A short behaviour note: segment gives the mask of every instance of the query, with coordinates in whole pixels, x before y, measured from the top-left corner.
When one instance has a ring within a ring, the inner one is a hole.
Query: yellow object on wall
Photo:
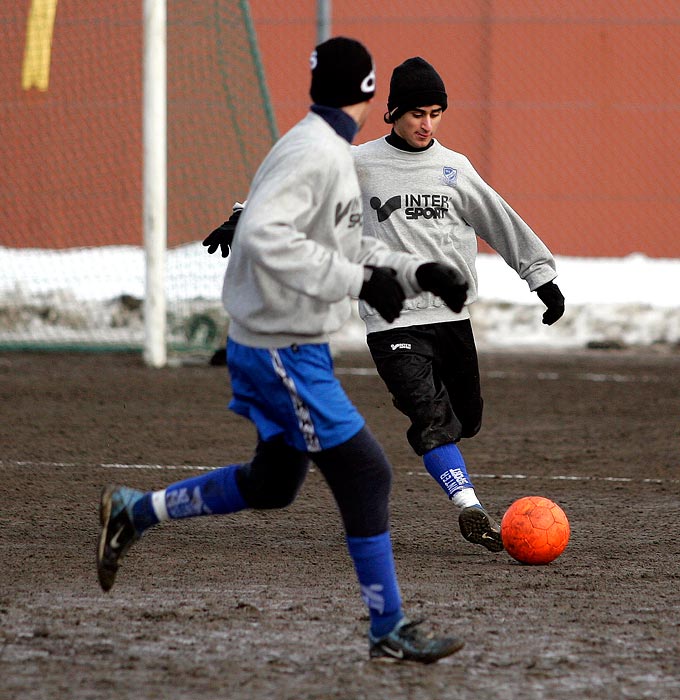
[[[22,87],[25,91],[34,88],[43,91],[48,90],[53,30],[56,12],[57,0],[32,0],[28,16],[26,40],[22,72]]]

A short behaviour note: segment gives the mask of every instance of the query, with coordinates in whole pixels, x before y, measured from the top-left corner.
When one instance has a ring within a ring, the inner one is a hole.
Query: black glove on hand
[[[239,208],[234,210],[232,214],[227,221],[213,231],[203,242],[203,246],[208,246],[208,253],[213,254],[220,246],[223,259],[228,257],[233,240],[236,226],[243,209]]]
[[[559,288],[554,282],[551,281],[539,287],[535,290],[538,296],[547,308],[542,317],[542,323],[546,325],[551,325],[561,318],[564,313],[565,307],[565,300]]]
[[[440,263],[431,262],[420,265],[416,271],[416,278],[422,290],[431,292],[442,299],[450,309],[457,313],[462,310],[467,297],[468,284],[457,270],[451,266]]]
[[[383,267],[365,266],[365,276],[359,297],[375,309],[388,323],[392,323],[401,313],[405,296],[404,292],[396,277],[396,272],[393,268]]]

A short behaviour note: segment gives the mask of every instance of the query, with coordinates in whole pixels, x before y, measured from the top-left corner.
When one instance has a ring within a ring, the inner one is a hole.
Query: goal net
[[[0,155],[0,348],[97,348],[142,349],[144,341],[145,264],[143,226],[142,96],[143,24],[142,0],[115,2],[59,3],[55,0],[28,0],[3,4],[0,10],[0,101],[2,132]],[[213,348],[222,341],[227,321],[218,298],[226,262],[218,255],[208,256],[200,241],[230,214],[232,202],[243,200],[255,169],[278,135],[246,0],[167,0],[167,233],[166,276],[167,341],[170,351],[191,352]]]

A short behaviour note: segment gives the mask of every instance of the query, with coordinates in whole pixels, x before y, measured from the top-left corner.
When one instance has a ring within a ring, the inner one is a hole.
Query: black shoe
[[[449,637],[435,638],[432,633],[426,634],[416,628],[424,621],[422,620],[411,621],[404,617],[388,635],[378,638],[374,637],[369,632],[370,652],[370,658],[388,662],[407,661],[414,661],[426,664],[433,663],[460,650],[464,645],[463,641],[455,637]]]
[[[142,496],[142,492],[125,487],[107,486],[102,490],[100,502],[100,522],[102,527],[97,548],[97,571],[100,584],[104,591],[109,591],[113,586],[120,561],[134,542],[138,540],[141,535],[134,526],[132,516],[132,508],[135,502]]]
[[[468,541],[472,543],[481,545],[492,552],[501,552],[504,548],[499,525],[495,522],[481,506],[472,506],[463,509],[459,516],[459,524],[462,535]]]

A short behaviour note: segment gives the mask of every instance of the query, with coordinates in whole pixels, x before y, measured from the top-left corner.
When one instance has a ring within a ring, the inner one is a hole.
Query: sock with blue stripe
[[[455,443],[448,443],[432,449],[423,456],[423,462],[428,472],[442,488],[455,505],[462,508],[481,504],[477,497],[472,483],[469,477],[463,456]]]
[[[368,609],[370,618],[370,631],[375,638],[387,635],[402,617],[401,598],[398,586],[389,531],[376,536],[366,537],[347,537],[348,550],[353,561],[361,589],[362,598]]]
[[[134,525],[141,532],[160,521],[207,515],[225,514],[237,512],[248,507],[243,498],[236,482],[236,472],[239,465],[232,465],[175,483],[162,490],[144,494],[133,506]]]

